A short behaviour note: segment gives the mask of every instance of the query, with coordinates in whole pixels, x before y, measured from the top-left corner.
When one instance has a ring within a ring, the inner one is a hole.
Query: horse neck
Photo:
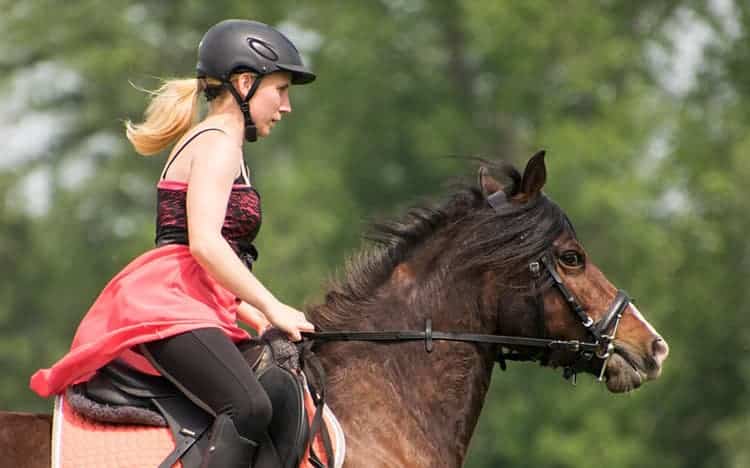
[[[482,407],[489,384],[493,360],[491,354],[478,349],[475,345],[436,343],[433,353],[427,354],[422,343],[405,343],[386,345],[342,343],[324,345],[319,354],[328,375],[328,403],[341,422],[346,434],[349,455],[347,466],[359,466],[362,460],[375,458],[383,461],[376,466],[461,466]]]
[[[494,347],[452,342],[435,342],[432,353],[426,353],[424,342],[381,344],[356,342],[352,343],[331,343],[321,346],[319,354],[328,375],[329,404],[340,419],[346,432],[350,456],[346,462],[358,467],[357,460],[363,457],[381,459],[383,466],[461,466],[488,388],[494,357]],[[380,289],[370,303],[359,307],[360,325],[347,329],[369,330],[422,329],[425,319],[432,318],[434,330],[485,333],[493,333],[498,323],[481,313],[481,290],[475,281],[447,284],[436,275],[431,278],[420,277],[418,262],[410,261],[408,265],[396,267],[389,282]]]

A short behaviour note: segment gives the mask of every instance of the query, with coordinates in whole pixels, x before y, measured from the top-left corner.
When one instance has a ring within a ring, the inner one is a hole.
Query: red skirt
[[[235,342],[249,339],[248,333],[236,324],[237,300],[233,294],[218,284],[195,260],[186,245],[169,245],[154,249],[136,258],[109,282],[80,323],[69,352],[50,368],[37,371],[30,379],[30,388],[44,398],[61,392],[69,385],[88,380],[95,371],[117,357],[124,356],[143,370],[154,371],[143,358],[128,349],[142,343],[161,339],[198,328],[219,327]]]

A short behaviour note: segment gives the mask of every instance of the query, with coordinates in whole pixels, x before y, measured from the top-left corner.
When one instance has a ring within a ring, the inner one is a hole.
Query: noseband
[[[537,294],[537,301],[540,317],[544,319],[544,303],[541,290],[538,285],[545,273],[549,275],[553,284],[561,294],[569,309],[574,313],[593,340],[588,341],[508,336],[501,335],[445,332],[432,330],[432,319],[426,319],[424,330],[376,331],[302,332],[303,338],[315,341],[362,341],[379,342],[424,341],[426,353],[433,352],[433,341],[451,341],[500,345],[501,349],[496,359],[502,369],[506,369],[505,360],[539,360],[552,351],[564,351],[577,353],[576,359],[573,364],[564,368],[564,378],[575,378],[577,373],[589,367],[591,362],[595,359],[601,362],[598,380],[603,381],[607,363],[614,351],[614,341],[620,320],[631,300],[625,291],[619,290],[604,316],[596,322],[591,318],[572,292],[565,285],[548,253],[544,253],[539,259],[530,263],[529,267]],[[504,192],[500,191],[487,197],[488,204],[498,213],[504,213],[511,207]],[[529,355],[516,351],[504,352],[502,346],[515,351],[518,347],[527,348],[537,348],[540,352]]]
[[[529,268],[535,281],[539,281],[542,277],[543,271],[549,274],[555,288],[559,291],[569,308],[577,317],[594,341],[583,343],[576,360],[572,365],[565,367],[564,372],[565,377],[575,379],[576,373],[584,369],[590,361],[597,357],[602,363],[598,379],[603,380],[606,365],[615,349],[613,342],[615,338],[618,326],[624,312],[631,300],[627,293],[620,289],[602,318],[596,322],[591,318],[572,292],[566,287],[548,254],[544,253],[539,260],[529,264]],[[540,317],[544,318],[544,302],[540,292],[538,293],[537,302],[540,312]],[[501,352],[498,359],[502,368],[504,358],[514,358]]]

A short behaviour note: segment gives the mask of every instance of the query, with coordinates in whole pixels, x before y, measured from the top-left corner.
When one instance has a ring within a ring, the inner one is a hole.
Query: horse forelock
[[[472,224],[461,230],[457,230],[453,238],[454,243],[462,247],[455,252],[451,266],[454,276],[458,276],[489,271],[495,272],[498,288],[506,293],[514,292],[528,295],[531,291],[531,282],[529,278],[529,265],[549,250],[553,242],[566,231],[575,238],[575,232],[569,219],[559,206],[541,192],[536,198],[524,204],[498,211],[492,210],[483,210],[472,217]]]

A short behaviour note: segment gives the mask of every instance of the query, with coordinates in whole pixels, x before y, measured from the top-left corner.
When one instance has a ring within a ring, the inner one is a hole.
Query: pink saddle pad
[[[94,421],[79,414],[69,405],[63,395],[58,395],[55,400],[53,419],[51,468],[157,468],[174,448],[174,443],[170,430],[166,428],[132,425],[111,424]],[[344,438],[340,426],[331,412],[326,408],[324,419],[334,450],[335,467],[342,467],[345,451]],[[319,435],[313,442],[315,452],[326,462],[322,442]],[[310,419],[314,408],[311,397],[306,395],[306,407]],[[313,468],[308,460],[309,446],[300,468]],[[182,467],[179,462],[172,467]]]

